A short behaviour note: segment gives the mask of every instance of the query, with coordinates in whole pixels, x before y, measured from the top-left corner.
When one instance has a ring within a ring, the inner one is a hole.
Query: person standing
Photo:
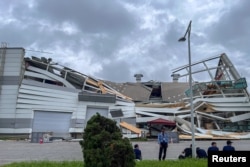
[[[208,152],[215,151],[219,151],[219,147],[218,149],[217,144],[216,142],[212,142],[210,147],[208,148],[207,153],[208,155]]]
[[[136,144],[135,143],[134,148],[135,159],[139,161],[142,160],[142,156],[141,151],[139,148],[139,146],[140,145]]]
[[[166,156],[167,149],[168,145],[168,137],[166,133],[165,132],[165,128],[163,127],[162,126],[161,131],[158,135],[158,143],[160,148],[159,149],[159,160],[165,160]]]
[[[227,145],[223,147],[223,151],[235,151],[235,149],[232,145],[233,142],[230,140],[228,140],[227,143]]]

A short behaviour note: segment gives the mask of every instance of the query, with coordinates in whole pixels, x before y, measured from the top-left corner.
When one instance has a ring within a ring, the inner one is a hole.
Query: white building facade
[[[137,78],[137,83],[114,83],[97,79],[78,72],[54,62],[49,58],[25,57],[25,49],[21,48],[6,48],[0,48],[0,135],[20,135],[28,137],[36,136],[37,134],[48,133],[55,137],[66,138],[80,138],[89,119],[97,113],[108,118],[115,120],[122,130],[123,134],[139,137],[141,133],[149,132],[157,134],[160,129],[161,124],[156,126],[149,127],[149,123],[160,118],[166,120],[174,122],[176,126],[169,129],[191,136],[191,125],[190,120],[191,116],[190,97],[190,92],[193,91],[194,98],[195,136],[209,139],[221,137],[242,139],[250,138],[250,100],[248,91],[246,78],[240,76],[233,64],[224,53],[220,55],[194,63],[192,66],[203,65],[204,69],[193,70],[192,75],[207,73],[211,80],[204,82],[193,82],[191,90],[187,83],[178,83],[178,78],[187,76],[187,65],[176,69],[173,71],[174,82],[169,83],[165,82],[141,82],[142,74],[136,74]]]
[[[29,136],[33,133],[38,132],[52,132],[53,136],[62,137],[75,137],[83,132],[87,122],[94,114],[98,113],[104,116],[118,121],[122,118],[126,117],[135,117],[134,111],[134,105],[131,101],[120,98],[120,99],[114,94],[107,94],[93,93],[94,91],[99,92],[99,87],[95,88],[96,81],[85,76],[70,69],[53,66],[53,64],[49,62],[44,62],[40,60],[24,58],[25,52],[24,48],[0,48],[0,64],[1,62],[0,71],[1,76],[0,89],[0,134],[5,135],[20,134]],[[70,72],[73,77],[77,75],[82,79],[81,83],[82,87],[77,87],[79,83],[73,84],[66,79],[69,75]],[[86,84],[88,80],[94,83]],[[114,113],[114,117],[112,117],[111,113]]]

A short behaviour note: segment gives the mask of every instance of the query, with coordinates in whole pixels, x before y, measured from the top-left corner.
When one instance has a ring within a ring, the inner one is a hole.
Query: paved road
[[[38,143],[31,143],[27,141],[0,141],[0,165],[9,163],[13,162],[28,161],[43,160],[58,161],[83,160],[82,151],[80,146],[78,142],[57,142],[40,144]],[[139,144],[140,148],[142,151],[143,159],[150,160],[157,160],[158,152],[159,147],[155,139],[151,141],[143,142],[132,142],[133,146],[135,143]],[[180,141],[180,143],[170,143],[168,148],[167,155],[167,159],[176,159],[183,149],[191,144],[191,141]],[[233,144],[237,150],[241,150],[250,151],[250,140],[234,140]],[[196,141],[195,143],[197,147],[200,147],[206,150],[210,145],[212,141]],[[218,146],[220,149],[225,145],[226,141],[220,140],[221,141],[216,141]]]

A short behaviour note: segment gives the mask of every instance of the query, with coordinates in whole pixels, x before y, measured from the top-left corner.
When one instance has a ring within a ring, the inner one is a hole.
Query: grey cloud
[[[133,80],[133,75],[131,75],[129,64],[125,61],[112,61],[112,63],[110,64],[104,64],[103,66],[103,70],[97,73],[96,76],[102,76],[101,78],[105,80],[108,80],[118,82],[127,82],[129,80]]]
[[[133,68],[126,61],[114,61],[110,64],[103,65],[103,70],[95,75],[97,76],[101,76],[104,78],[102,79],[118,82],[135,82],[134,74],[139,73],[143,74],[142,82],[143,81],[144,82],[152,80],[158,81],[162,81],[171,80],[171,71],[164,62],[160,65],[162,66],[156,66],[160,64],[159,63],[156,59],[154,63],[154,61],[150,62],[147,64],[141,65],[139,62],[136,67],[135,63]],[[155,70],[156,71],[150,72],[147,68],[154,66]],[[139,71],[134,69],[140,67],[138,66],[143,66],[143,68]]]
[[[133,27],[135,23],[134,24],[134,19],[132,15],[130,15],[122,5],[116,1],[108,0],[104,1],[96,0],[87,0],[81,1],[83,0],[69,1],[60,1],[60,3],[54,0],[48,1],[40,0],[36,10],[41,11],[40,16],[52,21],[53,22],[64,21],[73,22],[77,24],[81,30],[87,33],[126,33],[130,31]]]
[[[56,45],[60,45],[62,47],[66,47],[71,46],[73,43],[75,47],[71,49],[79,48],[79,44],[77,36],[76,37],[72,36],[70,37],[61,32],[56,31],[52,32],[47,31],[45,32],[37,30],[39,29],[39,25],[31,25],[26,28],[22,28],[19,26],[15,24],[11,23],[0,27],[1,32],[6,32],[1,35],[1,40],[4,41],[8,42],[10,46],[17,46],[21,47],[28,48],[32,45],[36,45],[40,47],[40,49],[49,48],[54,49]]]
[[[136,6],[139,6],[147,4],[150,6],[151,6],[156,9],[166,9],[170,7],[174,7],[173,8],[177,6],[178,6],[179,3],[183,1],[181,0],[182,1],[174,0],[175,1],[171,0],[149,0],[145,1],[131,0],[119,0],[122,2],[126,2],[130,4],[132,4]]]
[[[250,49],[248,46],[250,42],[250,32],[248,27],[250,26],[250,12],[249,8],[250,4],[250,1],[242,1],[231,7],[230,11],[226,12],[220,19],[219,22],[209,27],[208,31],[208,35],[210,38],[209,42],[223,46],[224,48],[223,52],[226,52],[231,60],[234,64],[236,68],[242,76],[248,78],[250,74],[248,69],[249,65],[250,57],[249,58]]]
[[[1,37],[1,41],[7,42],[12,46],[24,47],[27,49],[31,49],[47,51],[54,53],[53,55],[46,55],[27,51],[27,55],[47,56],[52,57],[54,61],[64,63],[71,68],[75,67],[81,72],[105,79],[117,82],[135,81],[133,75],[138,72],[144,74],[143,81],[155,80],[162,81],[167,81],[171,80],[171,69],[184,65],[188,63],[188,53],[187,42],[183,43],[177,41],[184,34],[187,27],[190,16],[194,16],[191,35],[191,43],[192,61],[200,60],[217,52],[227,52],[231,59],[231,53],[237,53],[233,56],[233,60],[237,67],[244,69],[243,65],[248,66],[246,59],[246,53],[249,53],[248,40],[249,33],[247,29],[249,22],[249,11],[246,9],[250,2],[246,1],[231,7],[231,10],[226,13],[221,17],[219,22],[206,29],[208,22],[204,25],[201,18],[209,15],[208,13],[217,9],[206,7],[205,11],[192,11],[186,8],[192,9],[195,6],[204,4],[201,3],[177,0],[175,1],[150,0],[144,1],[120,0],[76,0],[72,1],[64,0],[24,0],[22,1],[11,0],[4,2],[0,0],[0,19],[13,18],[14,22],[6,22],[0,25]],[[67,28],[67,24],[72,25],[77,29],[76,33],[66,33],[62,29]],[[226,10],[219,6],[219,10]],[[84,64],[84,69],[79,64]],[[182,22],[187,19],[186,23]],[[243,70],[244,73],[248,72]]]
[[[210,36],[211,36],[211,42],[216,42],[221,44],[232,49],[235,49],[247,52],[250,52],[249,47],[245,47],[249,44],[250,40],[249,35],[250,37],[250,32],[248,27],[250,26],[250,12],[249,8],[250,4],[250,1],[243,1],[231,7],[230,11],[224,13],[218,22],[210,27],[209,27],[208,31]]]
[[[165,41],[169,47],[177,46],[175,45],[178,44],[178,39],[183,36],[186,30],[186,26],[185,28],[182,24],[179,24],[181,23],[177,20],[174,21],[169,24],[165,26],[167,26],[168,30],[165,37]]]
[[[87,36],[86,38],[90,40],[91,41],[89,45],[86,49],[88,49],[92,50],[96,53],[97,59],[104,58],[102,57],[110,58],[115,55],[114,54],[114,53],[119,45],[121,41],[122,40],[118,37],[114,36],[106,36],[102,37],[96,36]]]
[[[34,42],[42,48],[48,47],[53,49],[53,46],[57,45],[71,49],[85,49],[92,50],[100,57],[113,55],[112,54],[119,43],[121,36],[131,32],[136,24],[134,21],[134,16],[127,12],[123,6],[116,1],[100,1],[96,0],[86,1],[60,1],[60,3],[54,0],[50,1],[43,0],[41,1],[34,1],[34,5],[33,8],[29,8],[27,2],[29,1],[24,1],[17,3],[10,3],[9,7],[12,8],[12,16],[19,21],[19,26],[13,25],[16,27],[9,29],[6,27],[2,27],[3,31],[5,28],[9,32],[4,38],[12,44],[16,43],[15,40],[19,39],[18,43],[22,43],[22,46],[26,47],[25,40],[26,39],[30,41],[26,45],[30,45]],[[77,35],[67,35],[60,31],[51,29],[56,26],[60,27],[64,22],[68,22],[77,25],[80,31]],[[45,21],[48,25],[46,29],[42,31],[38,29],[45,25],[41,25],[41,21]],[[12,31],[20,33],[20,38],[15,38],[10,35]],[[83,45],[81,41],[91,41],[87,46]],[[21,23],[27,27],[20,29]]]

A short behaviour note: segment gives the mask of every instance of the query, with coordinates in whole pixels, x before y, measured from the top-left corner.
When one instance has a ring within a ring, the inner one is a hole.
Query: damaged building
[[[210,79],[206,81],[193,81],[191,91],[188,82],[180,82],[180,79],[188,76],[188,65],[177,68],[172,71],[173,82],[158,82],[154,81],[142,82],[143,74],[134,74],[135,82],[116,83],[86,75],[57,63],[49,58],[25,57],[25,49],[21,48],[0,48],[0,135],[21,135],[35,138],[37,134],[48,133],[52,136],[64,138],[79,138],[82,133],[87,122],[93,115],[97,113],[108,118],[115,120],[122,130],[124,136],[130,137],[153,136],[157,134],[162,124],[170,131],[178,132],[180,138],[186,139],[190,138],[191,133],[190,112],[190,92],[193,91],[193,102],[195,129],[195,138],[213,139],[226,138],[243,139],[250,138],[250,105],[246,79],[240,76],[238,72],[226,54],[223,54],[205,59],[192,64],[192,76],[200,75],[204,76],[206,74]]]

